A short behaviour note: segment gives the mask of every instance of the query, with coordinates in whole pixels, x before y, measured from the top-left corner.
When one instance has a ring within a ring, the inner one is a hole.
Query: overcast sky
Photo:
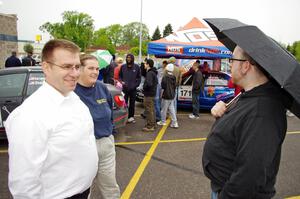
[[[234,18],[244,23],[258,26],[264,32],[276,40],[285,44],[300,40],[300,0],[250,0],[246,1],[240,0],[177,0],[143,0],[143,21],[149,29],[151,37],[157,25],[162,32],[165,26],[170,22],[174,31],[189,22],[193,17],[202,18]],[[62,22],[61,14],[65,11],[74,11],[83,12],[89,14],[94,20],[95,30],[113,24],[119,24],[124,25],[131,22],[140,21],[140,12],[141,0],[46,0],[0,0],[0,13],[11,14],[17,14],[18,18],[18,40],[34,40],[36,34],[41,34],[39,30],[39,26],[46,22]],[[45,39],[48,38],[45,34],[42,34]]]

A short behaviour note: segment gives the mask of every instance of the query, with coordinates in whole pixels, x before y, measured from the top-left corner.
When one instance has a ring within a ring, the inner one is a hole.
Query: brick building
[[[4,66],[6,58],[10,56],[12,51],[14,51],[18,52],[18,47],[17,20],[18,20],[16,15],[12,14],[4,14],[0,13],[0,61],[0,69],[5,67]]]

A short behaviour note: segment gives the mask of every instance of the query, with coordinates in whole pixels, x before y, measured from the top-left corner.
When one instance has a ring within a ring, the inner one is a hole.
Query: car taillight
[[[116,105],[119,107],[124,107],[125,105],[125,100],[123,96],[121,95],[116,95],[115,97],[114,95],[114,100]]]

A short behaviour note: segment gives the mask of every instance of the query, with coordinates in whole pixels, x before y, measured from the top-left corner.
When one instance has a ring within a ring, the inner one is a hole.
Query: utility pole
[[[143,0],[141,0],[141,4],[140,17],[140,31],[139,46],[139,63],[143,62],[142,61],[142,12],[143,4]]]

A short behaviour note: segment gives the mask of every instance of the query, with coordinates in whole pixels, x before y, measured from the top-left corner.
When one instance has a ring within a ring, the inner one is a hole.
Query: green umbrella
[[[99,63],[99,69],[103,69],[104,68],[110,64],[112,59],[112,55],[110,54],[108,50],[98,50],[92,53],[92,55],[96,57]]]

